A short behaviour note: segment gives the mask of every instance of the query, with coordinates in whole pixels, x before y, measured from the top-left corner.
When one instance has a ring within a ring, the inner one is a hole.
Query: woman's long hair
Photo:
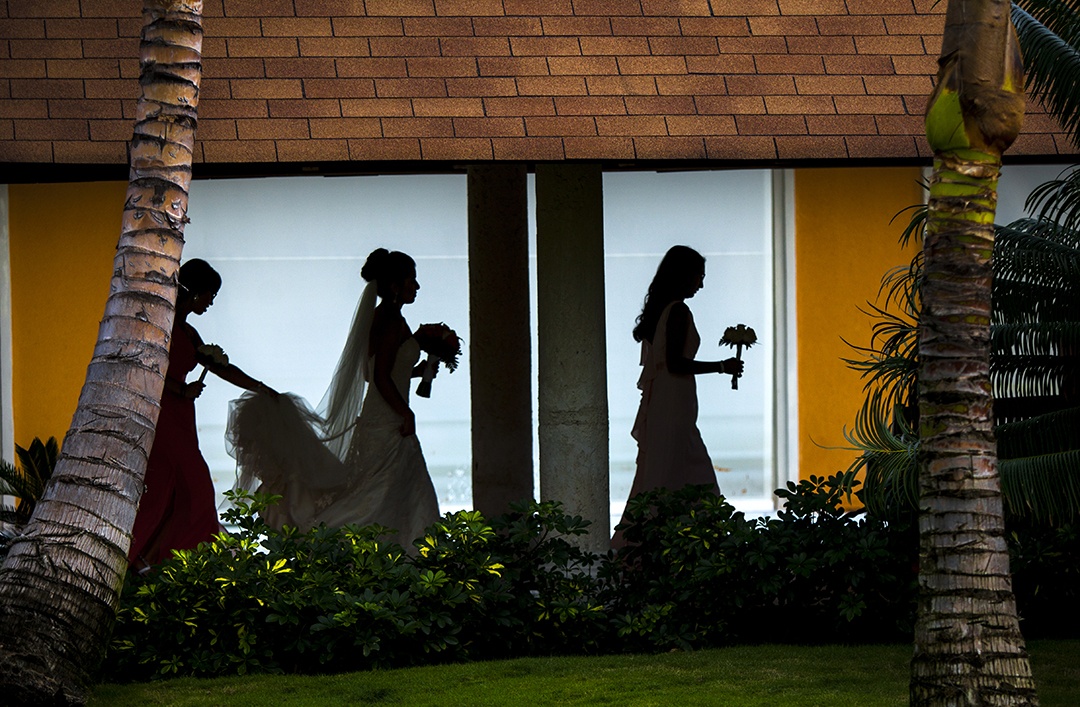
[[[704,270],[705,258],[693,248],[677,244],[669,249],[659,264],[657,271],[648,289],[641,314],[636,318],[636,325],[633,330],[633,338],[639,342],[645,340],[652,342],[660,316],[667,305],[686,296],[688,282]]]

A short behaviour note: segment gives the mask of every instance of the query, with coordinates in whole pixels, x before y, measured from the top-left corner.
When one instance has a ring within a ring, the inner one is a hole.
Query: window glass
[[[221,345],[235,364],[278,390],[295,392],[317,405],[329,383],[364,283],[358,274],[368,254],[378,246],[403,251],[415,257],[421,289],[416,302],[403,310],[409,324],[445,321],[468,341],[468,290],[466,180],[462,175],[394,176],[325,178],[315,177],[196,181],[192,185],[184,258],[205,258],[223,275],[223,286],[208,314],[190,318],[205,341]],[[464,508],[471,502],[468,365],[462,365],[451,375],[443,370],[435,382],[430,400],[412,396],[422,443],[443,511]],[[219,493],[232,487],[236,464],[226,451],[224,437],[229,402],[243,391],[212,376],[198,404],[199,437]]]
[[[410,324],[445,321],[466,339],[466,358],[455,374],[439,373],[431,399],[413,398],[418,431],[443,512],[471,507],[468,330],[467,194],[464,175],[411,175],[367,177],[305,177],[196,181],[192,185],[184,258],[205,258],[223,275],[223,288],[207,315],[190,318],[205,340],[222,346],[236,365],[279,390],[296,392],[317,405],[330,379],[363,284],[358,274],[368,253],[378,246],[405,251],[417,259],[420,296],[404,312]],[[679,243],[697,248],[708,259],[705,287],[690,303],[702,340],[700,359],[721,359],[734,352],[717,344],[726,327],[743,323],[756,329],[760,343],[742,355],[748,364],[738,392],[731,389],[729,375],[699,377],[700,427],[717,469],[721,489],[738,506],[751,510],[768,505],[771,492],[772,317],[770,172],[609,173],[604,176],[608,385],[610,414],[612,523],[618,520],[632,480],[636,447],[629,433],[638,403],[639,347],[630,334],[655,269],[667,247]],[[199,439],[220,493],[231,486],[236,467],[223,442],[229,402],[242,391],[212,376],[198,404]],[[535,393],[535,260],[531,261],[533,381]],[[530,251],[535,258],[534,194],[530,176]]]
[[[619,518],[632,482],[637,448],[630,434],[640,397],[636,384],[640,371],[640,347],[631,334],[650,282],[663,255],[671,245],[682,244],[698,250],[707,258],[704,288],[688,302],[701,338],[698,359],[717,360],[735,356],[734,349],[718,344],[726,328],[740,323],[755,329],[759,343],[742,354],[747,370],[734,391],[728,375],[698,376],[699,428],[716,468],[721,492],[743,510],[770,509],[773,486],[771,457],[773,380],[772,329],[773,313],[771,172],[761,171],[631,172],[606,173],[604,179],[608,385],[609,393],[612,515]]]

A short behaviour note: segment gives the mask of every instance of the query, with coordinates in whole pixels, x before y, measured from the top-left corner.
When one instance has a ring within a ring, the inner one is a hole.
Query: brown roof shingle
[[[922,110],[933,82],[945,6],[929,0],[254,0],[205,0],[204,76],[196,159],[201,169],[240,164],[445,161],[504,160],[714,160],[729,164],[830,160],[925,161],[929,153],[922,134]],[[140,0],[0,0],[0,163],[102,163],[122,168],[136,98]],[[1022,135],[1009,155],[1051,157],[1075,152],[1054,122],[1033,104]]]

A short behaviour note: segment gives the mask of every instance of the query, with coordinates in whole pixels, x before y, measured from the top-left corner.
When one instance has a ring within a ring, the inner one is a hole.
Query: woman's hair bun
[[[378,281],[381,275],[385,273],[386,262],[387,258],[390,254],[388,250],[384,248],[378,248],[370,253],[361,271],[361,277],[367,282]]]

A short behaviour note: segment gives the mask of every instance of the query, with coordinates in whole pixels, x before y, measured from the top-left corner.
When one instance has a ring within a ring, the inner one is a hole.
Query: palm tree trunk
[[[141,51],[141,92],[130,153],[130,178],[109,296],[83,390],[50,485],[0,571],[0,693],[7,704],[80,704],[85,701],[87,681],[104,655],[127,565],[127,553],[157,419],[167,363],[191,172],[201,71],[202,0],[144,0]]]
[[[1011,587],[993,427],[989,361],[990,287],[996,190],[1002,155],[1019,133],[1024,108],[1022,64],[1009,16],[1009,0],[949,0],[937,83],[927,108],[927,136],[935,156],[924,248],[919,385],[921,453],[920,466],[920,592],[910,690],[910,705],[1038,705]]]

